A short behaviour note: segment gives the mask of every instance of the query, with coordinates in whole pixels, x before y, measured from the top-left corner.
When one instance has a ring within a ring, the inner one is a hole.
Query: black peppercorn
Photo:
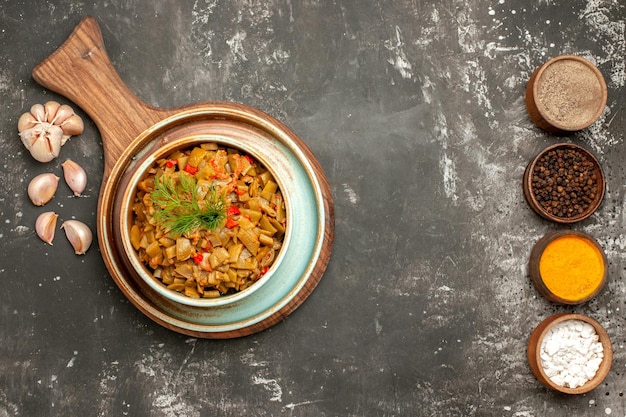
[[[583,153],[575,149],[554,149],[538,159],[534,167],[531,179],[532,185],[532,191],[536,200],[545,211],[557,217],[568,218],[582,214],[589,208],[599,190],[594,163]]]

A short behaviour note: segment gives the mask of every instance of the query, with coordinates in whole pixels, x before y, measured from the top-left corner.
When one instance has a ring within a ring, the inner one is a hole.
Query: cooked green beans
[[[268,270],[282,246],[286,225],[285,203],[278,185],[270,172],[257,161],[235,149],[222,147],[213,142],[204,144],[176,152],[155,162],[138,184],[132,208],[134,216],[130,231],[130,240],[140,259],[156,279],[168,288],[191,297],[211,298],[244,290],[260,279]]]

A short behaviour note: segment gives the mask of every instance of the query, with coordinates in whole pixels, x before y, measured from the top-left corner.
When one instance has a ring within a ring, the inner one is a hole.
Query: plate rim
[[[275,325],[301,305],[317,286],[329,263],[334,237],[334,205],[329,184],[319,163],[306,144],[287,127],[277,120],[259,110],[238,104],[210,102],[190,107],[162,120],[140,134],[122,153],[106,181],[102,186],[98,206],[98,235],[102,256],[111,276],[119,288],[129,301],[143,313],[157,323],[176,332],[196,337],[209,338],[232,338],[252,334]],[[128,281],[128,271],[114,245],[112,222],[113,206],[123,176],[136,157],[137,151],[144,152],[146,146],[163,132],[189,121],[194,118],[208,119],[223,118],[253,126],[275,139],[288,149],[306,174],[311,186],[317,209],[317,236],[313,251],[303,274],[295,280],[293,286],[284,297],[266,309],[262,315],[229,326],[196,324],[174,317],[156,306],[154,301],[134,284]]]

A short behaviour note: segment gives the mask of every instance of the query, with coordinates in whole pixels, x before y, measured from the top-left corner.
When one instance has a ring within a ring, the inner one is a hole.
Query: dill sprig
[[[221,196],[214,187],[211,187],[204,200],[199,200],[196,178],[181,172],[176,183],[170,176],[155,177],[155,187],[150,196],[156,210],[153,216],[159,225],[176,235],[181,236],[201,228],[212,230],[217,229],[226,217],[226,211],[225,204]]]

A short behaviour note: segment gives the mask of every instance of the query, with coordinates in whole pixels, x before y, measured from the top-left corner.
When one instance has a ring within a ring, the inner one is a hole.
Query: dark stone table
[[[623,0],[318,1],[105,1],[0,1],[0,149],[4,159],[0,166],[0,416],[604,416],[625,416],[625,259],[625,39],[626,9]],[[260,109],[289,125],[315,153],[331,184],[336,210],[335,242],[331,261],[318,287],[296,311],[274,327],[247,337],[227,340],[194,339],[159,326],[134,307],[112,281],[95,242],[85,256],[76,256],[59,230],[52,247],[41,242],[33,231],[36,217],[44,210],[55,210],[62,219],[77,218],[95,229],[97,202],[103,167],[102,145],[97,128],[83,112],[86,130],[63,147],[59,158],[44,165],[32,159],[17,137],[17,118],[34,104],[52,100],[73,104],[38,85],[31,77],[32,68],[53,52],[86,14],[99,20],[108,54],[123,80],[138,97],[156,106],[169,107],[210,100],[241,102]],[[525,204],[520,181],[527,162],[546,145],[569,140],[591,149],[601,161],[608,180],[604,204],[591,218],[570,227],[593,234],[605,250],[611,266],[608,285],[600,295],[582,306],[564,307],[549,302],[537,294],[527,274],[528,255],[534,242],[549,231],[565,228],[538,217]],[[595,317],[608,331],[615,349],[612,370],[602,385],[587,395],[564,396],[544,388],[531,373],[525,356],[529,334],[544,317],[566,310]],[[608,84],[608,105],[598,122],[584,130],[560,138],[534,127],[523,104],[525,87],[533,69],[556,54],[579,54],[598,65]],[[83,197],[74,198],[62,180],[55,198],[45,208],[32,206],[26,195],[27,182],[39,172],[59,172],[66,157],[85,166],[89,182]]]

